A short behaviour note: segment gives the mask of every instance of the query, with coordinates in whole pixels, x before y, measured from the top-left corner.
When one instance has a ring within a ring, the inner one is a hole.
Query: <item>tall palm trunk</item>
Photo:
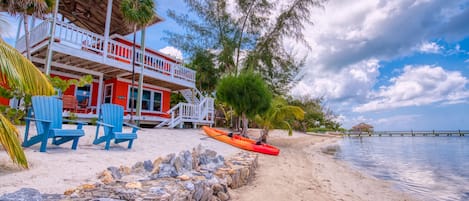
[[[30,43],[30,35],[29,31],[28,18],[27,14],[23,14],[23,21],[25,33],[25,39],[26,53],[26,58],[29,60],[31,60]]]
[[[137,25],[134,25],[133,36],[132,54],[132,68],[131,93],[131,103],[130,118],[130,122],[133,122],[133,110],[135,106],[134,101],[134,89],[135,71],[135,67],[136,45],[135,46],[136,40],[136,33]]]

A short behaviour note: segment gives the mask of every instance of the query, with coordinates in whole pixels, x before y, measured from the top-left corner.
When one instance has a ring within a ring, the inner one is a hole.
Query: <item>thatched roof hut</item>
[[[372,132],[374,128],[374,127],[368,124],[362,122],[362,123],[359,124],[352,127],[352,131],[359,132]]]

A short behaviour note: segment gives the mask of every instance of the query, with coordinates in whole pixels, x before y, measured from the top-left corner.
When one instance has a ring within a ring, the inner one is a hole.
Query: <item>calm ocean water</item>
[[[340,142],[340,151],[337,152],[336,157],[349,163],[354,167],[365,173],[372,175],[378,178],[390,181],[395,184],[395,187],[408,193],[421,200],[469,200],[469,136],[464,137],[348,137]]]

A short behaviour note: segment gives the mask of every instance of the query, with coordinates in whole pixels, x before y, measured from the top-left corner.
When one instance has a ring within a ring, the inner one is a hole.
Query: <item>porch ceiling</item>
[[[105,27],[107,4],[108,0],[60,0],[59,7],[59,12],[66,18],[79,27],[84,28],[98,34],[103,35]],[[124,22],[122,13],[120,9],[121,0],[113,0],[112,14],[110,30],[110,35],[115,34],[127,35],[133,32],[133,28]],[[150,25],[160,22],[163,20],[160,16],[157,16]]]

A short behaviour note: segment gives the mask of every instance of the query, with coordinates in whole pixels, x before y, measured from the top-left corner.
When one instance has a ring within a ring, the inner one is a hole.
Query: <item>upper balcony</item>
[[[115,77],[127,79],[131,78],[132,66],[132,43],[120,37],[114,38],[109,38],[107,43],[105,37],[65,22],[58,21],[55,25],[55,32],[52,34],[54,39],[51,47],[53,51],[52,62],[52,71],[73,74],[80,76],[88,74],[98,76],[102,76],[106,79]],[[135,54],[135,71],[138,77],[143,67],[144,82],[167,88],[173,90],[178,90],[186,88],[194,88],[195,84],[196,72],[181,65],[181,62],[175,59],[151,49],[147,48],[143,55],[140,48],[137,48]],[[51,26],[52,22],[48,21],[44,21],[31,30],[30,41],[32,60],[36,65],[40,66],[45,64],[47,48],[49,43]],[[26,52],[25,37],[23,36],[16,41],[16,48],[22,53]]]

